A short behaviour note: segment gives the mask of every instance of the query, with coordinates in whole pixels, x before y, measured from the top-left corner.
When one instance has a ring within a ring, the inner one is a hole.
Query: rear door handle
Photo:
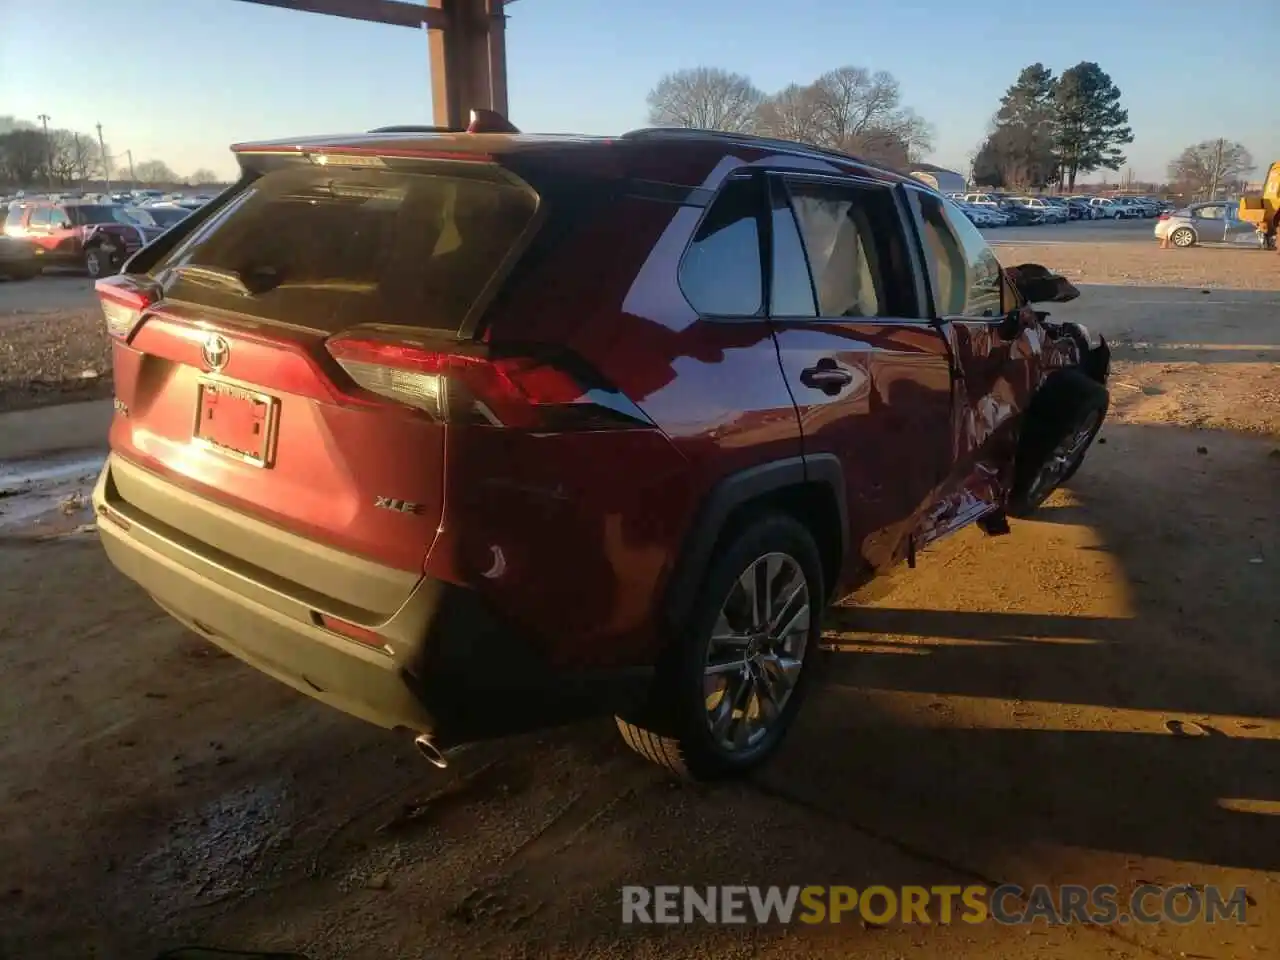
[[[832,358],[823,358],[814,366],[803,370],[800,376],[801,382],[808,387],[820,390],[829,396],[834,396],[854,380],[852,374],[838,367]]]

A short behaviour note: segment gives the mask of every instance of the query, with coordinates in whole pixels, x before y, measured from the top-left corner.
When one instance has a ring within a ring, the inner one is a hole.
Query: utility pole
[[[129,173],[131,188],[136,190],[137,184],[132,157],[132,152],[130,148],[126,153],[128,161]]]
[[[43,113],[38,115],[38,119],[42,122],[45,146],[46,174],[46,179],[48,188],[52,193],[53,183],[53,155],[52,142],[49,136],[48,127],[49,115]]]
[[[1212,175],[1211,188],[1207,199],[1212,200],[1216,199],[1222,170],[1225,141],[1222,137],[1217,140],[1215,158],[1212,170]]]
[[[96,125],[104,172],[104,185],[105,193],[109,196],[111,193],[111,184],[110,179],[111,171],[110,158],[107,153],[103,136],[102,125],[99,121]]]

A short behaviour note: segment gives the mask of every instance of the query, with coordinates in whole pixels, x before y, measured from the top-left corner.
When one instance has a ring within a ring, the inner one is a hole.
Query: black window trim
[[[856,322],[860,324],[899,325],[910,323],[925,325],[933,323],[932,301],[928,297],[921,270],[922,265],[917,248],[919,238],[913,231],[912,214],[903,191],[907,185],[850,174],[835,174],[788,168],[769,172],[770,178],[778,180],[790,203],[789,182],[804,181],[844,187],[873,188],[888,191],[897,210],[900,233],[911,273],[911,298],[915,309],[906,311],[917,316],[823,317],[815,286],[814,299],[817,316],[812,318],[779,317],[771,319],[778,323],[814,323]],[[803,233],[797,221],[797,228],[807,264],[809,260]],[[770,231],[766,260],[772,266],[772,235]],[[771,303],[771,284],[766,284],[766,304]],[[813,284],[811,264],[809,281]]]
[[[784,172],[772,171],[765,174],[765,232],[762,238],[763,260],[765,267],[765,310],[771,321],[779,323],[812,321],[820,318],[820,307],[804,238],[792,204],[790,193],[787,187]],[[790,214],[805,266],[814,313],[811,317],[777,315],[773,313],[773,267],[775,263],[773,225],[774,202],[778,199],[782,201]]]

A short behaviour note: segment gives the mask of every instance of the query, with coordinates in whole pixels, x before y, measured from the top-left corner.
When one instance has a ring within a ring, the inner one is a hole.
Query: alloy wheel
[[[1193,245],[1195,237],[1191,230],[1184,227],[1174,231],[1172,238],[1173,244],[1178,247],[1189,247]]]
[[[737,579],[723,603],[707,647],[703,694],[707,725],[713,740],[720,749],[735,754],[755,747],[770,733],[794,692],[803,664],[810,626],[811,608],[808,582],[800,565],[791,555],[775,552],[759,557]]]

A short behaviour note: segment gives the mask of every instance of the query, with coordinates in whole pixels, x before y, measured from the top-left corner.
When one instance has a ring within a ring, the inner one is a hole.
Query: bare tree
[[[760,130],[773,136],[810,143],[855,155],[870,161],[902,168],[932,147],[931,129],[928,124],[911,110],[901,106],[900,88],[895,78],[885,71],[874,73],[860,67],[847,66],[826,73],[810,86],[793,85],[765,100],[760,109]]]
[[[0,136],[0,179],[18,186],[31,186],[48,163],[48,152],[46,139],[41,131],[27,128],[16,128]]]
[[[824,126],[823,109],[815,87],[792,84],[778,93],[767,98],[759,107],[757,124],[758,132],[767,136],[817,145],[821,145],[824,140]]]
[[[869,129],[888,125],[893,120],[901,99],[898,83],[892,75],[884,71],[873,74],[861,67],[845,66],[822,75],[813,86],[814,94],[819,104],[823,125],[823,135],[827,144],[836,148],[844,147],[851,139]]]
[[[188,182],[194,186],[218,184],[219,180],[218,176],[212,171],[206,168],[199,168],[190,177]]]
[[[165,162],[157,160],[148,160],[136,164],[135,174],[138,182],[148,184],[168,184],[178,182],[180,178]]]
[[[717,68],[700,67],[664,75],[648,94],[649,122],[654,125],[740,132],[747,132],[754,128],[757,110],[764,98],[762,94],[747,77]]]
[[[1257,166],[1250,153],[1241,143],[1222,139],[1201,142],[1186,148],[1168,165],[1169,178],[1184,192],[1211,199],[1223,188],[1229,188]]]

